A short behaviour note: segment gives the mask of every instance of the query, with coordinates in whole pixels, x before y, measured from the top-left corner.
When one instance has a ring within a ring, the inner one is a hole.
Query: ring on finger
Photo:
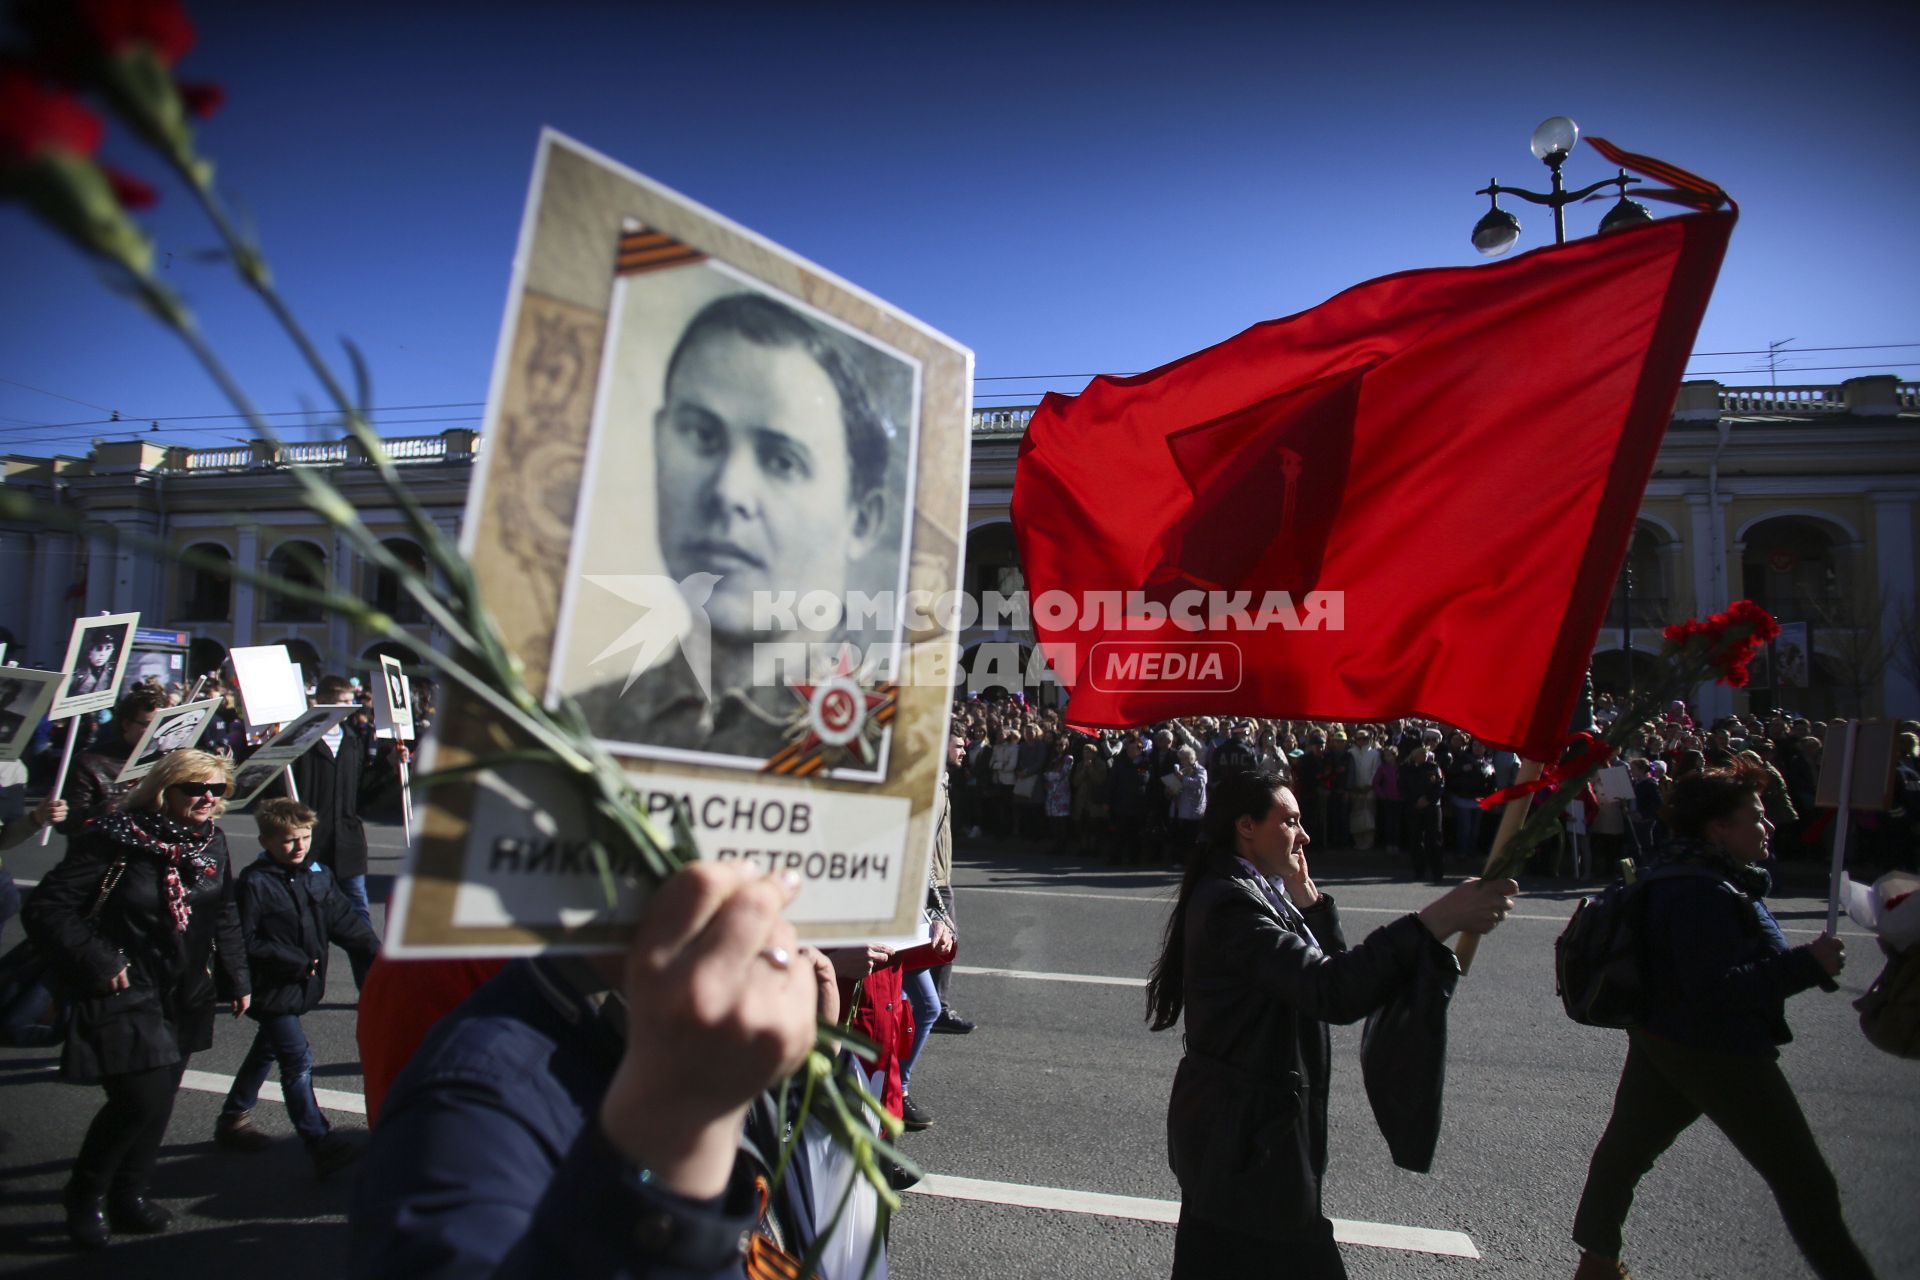
[[[790,968],[792,958],[791,954],[787,948],[778,946],[770,946],[761,949],[757,954],[760,959],[764,960],[775,970],[784,972]]]

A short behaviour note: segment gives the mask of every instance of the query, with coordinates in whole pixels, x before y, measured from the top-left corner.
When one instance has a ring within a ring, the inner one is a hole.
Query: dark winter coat
[[[216,1003],[251,991],[225,838],[216,827],[202,853],[181,857],[179,871],[190,913],[186,932],[176,930],[167,899],[165,860],[147,848],[120,843],[95,826],[82,833],[29,897],[22,922],[58,981],[74,994],[75,1002],[61,1067],[62,1078],[77,1084],[172,1064],[211,1045]],[[126,869],[94,920],[85,919],[114,861],[125,855]],[[111,981],[124,966],[130,987],[114,993]],[[133,820],[152,822],[160,816],[142,811]]]
[[[1333,899],[1325,894],[1298,919],[1284,919],[1255,880],[1229,855],[1217,853],[1186,904],[1183,996],[1187,1051],[1176,1074],[1168,1115],[1169,1162],[1182,1188],[1183,1214],[1223,1223],[1237,1232],[1284,1238],[1314,1232],[1322,1216],[1320,1188],[1327,1160],[1330,1023],[1351,1024],[1384,1003],[1437,944],[1412,915],[1378,929],[1352,951],[1345,944]]]
[[[62,796],[69,805],[69,816],[56,826],[58,831],[71,837],[80,834],[87,822],[103,815],[132,789],[134,783],[120,784],[114,780],[125,766],[133,746],[125,742],[119,725],[111,723],[103,727],[90,748],[78,754],[71,763]]]
[[[328,867],[339,880],[368,874],[368,844],[360,811],[361,795],[365,780],[366,741],[356,729],[344,724],[337,754],[320,741],[290,765],[299,800],[317,814],[309,860]],[[284,776],[267,786],[262,796],[286,795]]]
[[[1808,946],[1791,946],[1762,900],[1734,881],[1740,877],[1765,883],[1763,872],[1729,871],[1723,860],[1691,853],[1694,847],[1676,840],[1672,860],[1724,874],[1674,877],[1650,884],[1644,935],[1646,973],[1660,977],[1649,987],[1645,1031],[1691,1047],[1716,1053],[1773,1058],[1792,1037],[1783,1011],[1786,999],[1820,984],[1825,975]]]
[[[310,860],[296,866],[281,866],[264,853],[238,877],[238,897],[242,932],[253,983],[253,1000],[248,1012],[255,1017],[283,1014],[303,1015],[317,1005],[324,995],[331,943],[370,959],[378,950],[378,938],[326,868]]]

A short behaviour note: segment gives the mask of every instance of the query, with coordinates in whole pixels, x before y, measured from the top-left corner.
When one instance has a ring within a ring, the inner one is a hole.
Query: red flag
[[[1199,713],[1338,719],[1433,716],[1536,759],[1555,759],[1736,214],[1732,210],[1668,219],[1482,266],[1415,271],[1360,284],[1312,310],[1255,326],[1226,342],[1135,378],[1099,378],[1077,397],[1047,396],[1021,445],[1012,508],[1038,639],[1072,697],[1069,720],[1088,727],[1122,727]]]

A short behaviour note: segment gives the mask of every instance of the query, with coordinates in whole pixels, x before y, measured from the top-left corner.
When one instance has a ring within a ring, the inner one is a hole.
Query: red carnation
[[[182,83],[179,87],[183,103],[191,115],[202,120],[210,118],[224,103],[224,89],[217,83]]]
[[[91,37],[110,54],[118,54],[135,45],[149,45],[164,65],[171,67],[193,47],[197,36],[180,0],[79,0],[75,7],[80,20]]]
[[[141,180],[110,166],[101,166],[115,197],[127,209],[140,209],[150,207],[157,203],[158,195],[154,188]]]
[[[98,150],[104,134],[103,121],[77,99],[47,86],[21,67],[0,67],[0,166],[14,166],[48,151],[62,151],[88,157]]]
[[[1685,648],[1696,637],[1704,641],[1704,653],[1709,663],[1719,671],[1718,680],[1732,687],[1745,687],[1749,677],[1748,666],[1758,649],[1779,634],[1778,624],[1765,610],[1750,600],[1741,600],[1703,621],[1692,619],[1666,627],[1662,634],[1674,647]],[[1729,639],[1729,631],[1740,631],[1739,635]]]

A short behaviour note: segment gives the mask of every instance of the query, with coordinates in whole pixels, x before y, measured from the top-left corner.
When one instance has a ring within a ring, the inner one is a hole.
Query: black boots
[[[173,1223],[171,1211],[146,1199],[143,1191],[116,1191],[109,1195],[90,1191],[70,1181],[63,1193],[66,1225],[72,1244],[81,1249],[98,1249],[108,1245],[111,1230],[139,1234],[156,1234],[166,1231]]]
[[[141,1234],[156,1234],[164,1232],[172,1225],[173,1216],[170,1211],[147,1200],[144,1193],[116,1191],[109,1195],[106,1207],[107,1217],[114,1231]]]
[[[73,1245],[83,1249],[97,1249],[106,1246],[110,1237],[105,1215],[105,1195],[88,1192],[69,1183],[63,1194],[67,1230]]]

